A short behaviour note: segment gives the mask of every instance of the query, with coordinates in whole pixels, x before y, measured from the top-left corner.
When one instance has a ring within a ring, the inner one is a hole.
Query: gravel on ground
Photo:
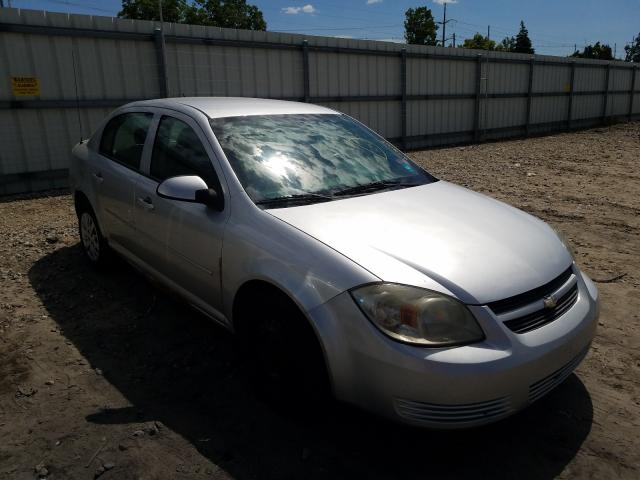
[[[603,302],[598,334],[585,361],[565,383],[526,410],[495,425],[463,432],[440,432],[398,427],[343,407],[321,412],[305,409],[305,398],[299,398],[297,413],[258,402],[237,366],[231,336],[118,260],[105,274],[93,271],[82,258],[72,200],[66,193],[0,199],[0,478],[128,479],[198,478],[416,478],[640,478],[640,122],[537,138],[413,152],[409,155],[441,179],[467,186],[538,216],[566,234],[574,246],[577,262],[598,284]]]

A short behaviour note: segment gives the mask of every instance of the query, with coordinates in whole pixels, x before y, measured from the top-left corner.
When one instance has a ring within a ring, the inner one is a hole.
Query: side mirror
[[[160,197],[173,200],[204,204],[218,211],[222,211],[224,206],[224,199],[216,190],[209,188],[201,177],[193,175],[186,175],[167,178],[158,185],[156,193]]]
[[[201,203],[217,211],[222,211],[224,207],[224,198],[218,194],[216,190],[212,188],[206,188],[195,192],[195,198],[197,203]]]

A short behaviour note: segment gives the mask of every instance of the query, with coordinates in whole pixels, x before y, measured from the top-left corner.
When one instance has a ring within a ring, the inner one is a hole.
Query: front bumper
[[[568,377],[584,357],[595,334],[599,312],[599,300],[596,286],[576,268],[578,297],[574,305],[563,315],[547,325],[524,334],[514,334],[485,306],[470,307],[486,334],[486,340],[477,344],[445,349],[433,349],[402,344],[384,335],[366,319],[346,292],[309,312],[323,345],[335,395],[339,399],[373,412],[405,423],[440,428],[460,428],[490,423],[517,412],[545,394]]]

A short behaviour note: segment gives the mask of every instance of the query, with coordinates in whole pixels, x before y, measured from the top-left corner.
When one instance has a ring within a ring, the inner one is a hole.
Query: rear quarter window
[[[148,132],[153,115],[150,113],[127,113],[115,117],[108,122],[103,131],[99,149],[100,153],[135,170],[139,170],[143,148]]]

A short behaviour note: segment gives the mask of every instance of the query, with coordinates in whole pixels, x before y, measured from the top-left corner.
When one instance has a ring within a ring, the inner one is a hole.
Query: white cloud
[[[306,5],[302,6],[291,6],[283,8],[281,9],[282,13],[287,14],[294,14],[305,13],[309,14],[317,12],[313,5],[309,4]]]
[[[300,13],[301,9],[301,7],[297,7],[289,6],[291,7],[282,8],[282,13],[289,14],[296,14]]]
[[[444,3],[453,4],[458,3],[458,1],[456,0],[433,0],[434,3],[441,5],[446,4]]]
[[[376,3],[381,3],[384,1],[382,0],[367,0],[366,4],[369,5],[378,4]]]

